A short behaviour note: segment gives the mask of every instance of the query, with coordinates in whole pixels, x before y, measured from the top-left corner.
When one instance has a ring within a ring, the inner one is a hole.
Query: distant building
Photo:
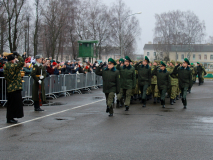
[[[213,68],[213,45],[211,44],[195,44],[195,45],[188,46],[190,45],[171,45],[170,48],[169,55],[169,59],[172,60],[183,61],[185,57],[189,59],[191,63],[195,63],[199,62],[203,64],[206,68]],[[166,53],[161,52],[157,52],[154,45],[157,45],[155,44],[145,44],[144,49],[144,56],[148,56],[151,62],[157,59],[161,60],[164,58],[165,54]]]

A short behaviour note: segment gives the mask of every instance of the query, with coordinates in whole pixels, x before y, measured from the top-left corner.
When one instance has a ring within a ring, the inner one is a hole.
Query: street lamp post
[[[121,24],[121,34],[120,39],[121,37],[120,48],[120,56],[123,57],[124,57],[122,50],[123,46],[123,37],[122,39],[123,36],[122,23],[126,21],[128,17],[138,14],[142,14],[142,12],[137,12],[139,13],[136,13],[126,16]]]

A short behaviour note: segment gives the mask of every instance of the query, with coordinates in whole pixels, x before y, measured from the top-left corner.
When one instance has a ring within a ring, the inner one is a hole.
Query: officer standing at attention
[[[125,111],[128,111],[129,109],[132,92],[132,89],[135,89],[136,85],[136,81],[135,68],[130,65],[131,60],[127,55],[124,60],[125,60],[124,65],[123,67],[120,67],[119,63],[116,68],[120,71],[120,77],[121,89],[119,94],[117,98],[120,102],[123,97],[124,94],[125,102],[124,104],[126,109]]]
[[[147,89],[151,84],[151,69],[148,64],[149,62],[150,64],[150,62],[147,56],[145,56],[145,60],[142,63],[144,64],[140,65],[139,64],[140,62],[135,65],[135,69],[138,70],[138,81],[139,87],[141,91],[142,97],[142,101],[143,107],[146,107],[146,95]]]
[[[103,65],[99,65],[101,66],[97,67],[96,72],[95,70],[96,75],[102,76],[103,80],[103,91],[105,94],[107,106],[106,112],[108,113],[109,111],[109,117],[112,117],[113,115],[113,102],[115,93],[118,94],[120,90],[120,84],[119,75],[119,71],[115,69],[116,62],[111,58],[109,58],[108,61],[108,66],[105,68],[103,68]]]
[[[171,74],[172,77],[176,75],[177,73],[178,75],[179,83],[179,87],[181,91],[182,98],[182,102],[184,106],[184,109],[188,108],[187,107],[187,102],[186,97],[188,88],[191,88],[192,84],[192,74],[190,68],[188,66],[190,63],[188,59],[186,58],[185,58],[183,63],[182,66],[183,67],[177,68],[181,65],[179,64],[177,65]]]
[[[18,121],[13,118],[20,118],[24,117],[23,107],[21,91],[22,91],[22,80],[20,71],[24,65],[24,60],[15,50],[13,53],[9,53],[3,52],[4,56],[7,56],[8,61],[9,62],[4,65],[4,74],[7,84],[7,89],[8,95],[7,93],[8,100],[7,113],[6,117],[7,119],[7,123],[17,123]],[[19,62],[17,63],[15,63],[15,56],[18,58]]]
[[[39,100],[43,101],[41,102],[46,102],[45,90],[44,85],[44,80],[46,77],[46,71],[44,67],[42,65],[42,56],[38,55],[36,57],[35,55],[36,63],[37,64],[35,64],[31,73],[31,75],[34,80],[32,91],[32,98],[34,102],[34,107],[35,111],[44,111],[44,110],[40,108]],[[41,91],[42,95],[40,100],[39,98],[39,85],[41,85]]]
[[[170,75],[169,73],[166,69],[166,65],[165,63],[161,61],[160,71],[159,69],[158,71],[158,67],[155,68],[152,74],[157,76],[157,83],[160,94],[160,97],[162,108],[165,108],[165,99],[166,93],[170,86]]]

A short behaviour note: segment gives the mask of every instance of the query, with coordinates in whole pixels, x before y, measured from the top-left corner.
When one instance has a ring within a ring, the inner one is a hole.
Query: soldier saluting
[[[125,98],[125,103],[124,103],[126,110],[124,111],[128,111],[129,109],[130,102],[132,93],[132,89],[135,89],[136,85],[136,79],[135,68],[130,65],[131,60],[127,55],[125,58],[124,66],[122,67],[118,64],[116,68],[120,71],[120,78],[121,88],[120,92],[117,98],[119,102],[123,98],[123,94]]]
[[[145,56],[145,60],[141,63],[143,63],[142,65],[138,65],[142,62],[140,62],[135,65],[135,69],[138,70],[138,79],[139,87],[141,91],[142,95],[142,99],[143,107],[146,107],[146,95],[147,89],[151,84],[151,69],[148,64],[149,62],[150,64],[150,62],[147,56]]]
[[[4,56],[7,56],[8,61],[9,62],[4,65],[4,74],[7,84],[8,99],[7,114],[7,123],[17,123],[18,121],[13,118],[21,118],[24,116],[22,98],[21,92],[22,90],[22,80],[20,71],[24,65],[24,60],[18,53],[14,51],[13,53],[8,53],[4,52]],[[15,63],[15,56],[18,58],[19,62],[17,63]]]
[[[39,107],[42,105],[41,102],[45,102],[46,100],[44,84],[44,80],[46,77],[46,73],[45,69],[42,65],[42,57],[40,55],[36,55],[38,56],[35,56],[36,62],[33,68],[33,72],[32,70],[31,75],[34,80],[32,91],[32,98],[34,102],[34,107],[35,111],[45,111]],[[43,93],[40,95],[42,95],[41,97],[39,96],[39,92]],[[39,99],[40,97],[42,99]],[[39,90],[40,87],[40,92]],[[40,100],[40,104],[39,102]]]
[[[180,66],[179,68],[180,64],[177,65],[171,74],[171,76],[174,76],[178,74],[179,83],[179,87],[181,91],[182,98],[182,102],[184,106],[184,109],[188,108],[187,107],[187,102],[186,97],[188,88],[191,88],[192,84],[192,76],[190,68],[188,66],[190,63],[188,59],[186,58],[185,58],[183,63],[181,68]]]
[[[119,75],[119,71],[114,67],[116,64],[116,62],[111,58],[109,58],[108,61],[108,66],[105,68],[103,68],[103,65],[98,66],[95,72],[97,75],[102,76],[103,80],[103,91],[105,94],[107,106],[106,112],[108,113],[109,111],[109,117],[112,117],[113,115],[113,106],[112,106],[114,98],[115,93],[118,94],[120,90],[120,84]]]

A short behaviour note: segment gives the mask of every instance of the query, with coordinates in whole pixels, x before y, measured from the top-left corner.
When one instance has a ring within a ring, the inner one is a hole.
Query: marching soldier
[[[190,68],[187,66],[190,64],[188,59],[186,58],[185,58],[183,63],[182,66],[183,67],[177,68],[181,65],[179,64],[176,66],[171,74],[172,77],[177,75],[178,74],[179,83],[179,87],[181,91],[182,98],[182,102],[184,106],[184,109],[187,109],[187,102],[186,97],[188,88],[191,88],[192,83],[191,85],[192,76]]]
[[[132,89],[135,89],[136,85],[136,81],[135,68],[130,65],[131,60],[127,55],[125,58],[124,66],[122,67],[119,66],[121,65],[117,65],[117,68],[120,72],[120,77],[121,89],[119,94],[117,98],[120,102],[124,94],[125,102],[124,104],[126,109],[125,111],[128,111],[129,109],[132,92]]]
[[[117,69],[117,65],[121,65],[119,66],[122,67],[124,66],[124,59],[122,58],[120,58],[118,62],[117,60],[117,64],[116,67]],[[118,99],[117,100],[116,108],[122,107],[124,105],[124,101],[123,103],[122,98],[120,102]],[[121,87],[120,90],[118,94],[115,95],[117,96],[118,98],[118,96],[121,91]],[[119,81],[120,79],[120,74],[119,76]],[[123,95],[122,94],[122,96],[123,96]]]
[[[116,62],[111,58],[109,58],[108,61],[108,65],[104,70],[103,65],[102,65],[97,68],[95,72],[97,75],[102,76],[103,80],[103,91],[105,94],[107,106],[106,112],[108,113],[109,111],[109,117],[112,117],[113,115],[113,106],[114,95],[115,93],[118,94],[120,90],[120,84],[119,75],[119,71],[115,69]]]
[[[42,65],[42,57],[40,55],[36,55],[38,56],[35,56],[36,62],[36,64],[35,64],[31,73],[31,75],[34,80],[32,91],[32,98],[34,102],[34,110],[37,111],[45,111],[39,107],[42,105],[42,102],[46,102],[45,90],[44,85],[44,80],[46,77],[46,73],[45,69]],[[41,96],[39,96],[39,92],[41,92]]]
[[[147,89],[151,84],[151,69],[148,64],[150,62],[147,56],[145,56],[145,60],[144,60],[142,65],[139,65],[140,62],[136,64],[135,69],[138,70],[138,77],[139,87],[141,91],[142,97],[142,101],[143,107],[146,107],[146,99],[147,101],[146,96]]]
[[[8,61],[9,62],[4,65],[4,74],[7,84],[8,100],[7,113],[6,117],[7,119],[7,123],[17,123],[18,121],[13,118],[20,118],[24,117],[23,107],[21,91],[22,91],[22,80],[20,71],[24,65],[24,60],[18,53],[14,51],[13,53],[8,53],[4,52],[4,56],[7,56]],[[18,58],[19,62],[17,63],[15,63],[15,56]]]
[[[204,68],[199,64],[201,63],[197,62],[197,66],[196,69],[198,77],[199,83],[199,87],[202,83],[202,74],[204,71],[203,72]]]
[[[175,102],[175,101],[177,94],[178,80],[177,75],[176,75],[172,77],[170,77],[171,81],[171,84],[169,92],[170,94],[170,103],[172,106]],[[170,63],[169,72],[172,73],[175,67],[175,61],[171,61]]]
[[[151,80],[151,90],[154,100],[154,104],[158,103],[157,102],[158,97],[159,99],[159,92],[157,84],[157,76],[156,75],[152,75]],[[153,66],[151,68],[151,72],[152,74],[154,70],[157,66],[157,61],[154,61]]]
[[[160,94],[161,97],[160,97],[162,108],[165,108],[165,99],[166,93],[170,85],[170,75],[168,71],[166,69],[166,65],[165,63],[161,61],[160,71],[159,69],[158,71],[158,67],[155,68],[152,74],[157,76],[157,83]]]

